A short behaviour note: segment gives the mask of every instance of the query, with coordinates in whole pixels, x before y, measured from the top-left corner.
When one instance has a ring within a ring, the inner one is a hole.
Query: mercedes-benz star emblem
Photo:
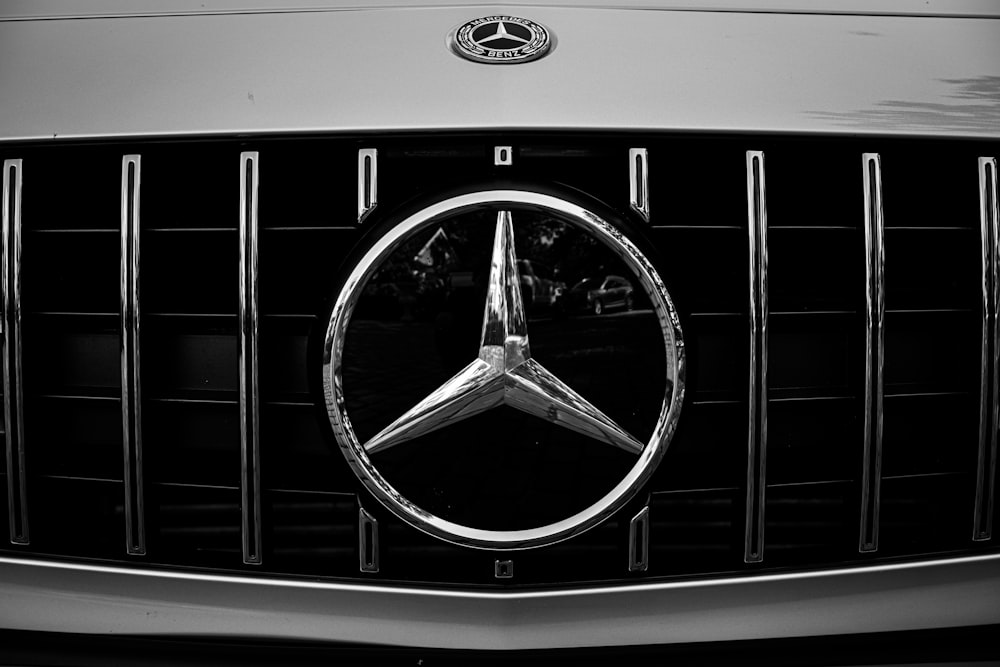
[[[501,405],[507,405],[636,454],[641,453],[644,446],[530,356],[525,314],[515,255],[511,212],[499,211],[497,221],[478,357],[463,369],[364,445],[365,452],[372,454]]]
[[[324,348],[324,386],[332,428],[349,463],[369,490],[392,511],[415,527],[454,543],[483,548],[508,549],[536,547],[565,539],[596,525],[628,501],[656,468],[673,434],[683,396],[684,349],[676,314],[661,279],[645,256],[617,228],[590,211],[564,200],[531,191],[510,190],[480,192],[448,199],[412,215],[379,239],[352,271],[338,297],[331,315]],[[390,255],[417,232],[458,213],[487,206],[497,209],[478,356],[411,408],[362,444],[346,413],[342,371],[345,335],[352,312],[370,278]],[[514,246],[514,223],[517,208],[545,212],[588,232],[606,245],[632,269],[646,291],[662,332],[666,361],[666,390],[656,424],[648,441],[642,443],[531,355],[528,327]],[[637,459],[623,480],[591,506],[565,519],[544,526],[519,530],[490,530],[458,524],[436,516],[405,498],[382,476],[371,460],[382,452],[504,405],[620,449]]]
[[[505,64],[526,62],[542,57],[550,49],[551,43],[549,32],[542,25],[526,19],[510,16],[487,16],[467,22],[454,31],[451,39],[454,50],[460,55],[473,61],[497,64]]]

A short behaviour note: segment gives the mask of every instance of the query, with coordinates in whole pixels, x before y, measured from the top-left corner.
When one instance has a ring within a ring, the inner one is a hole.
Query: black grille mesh
[[[23,283],[24,395],[31,545],[0,547],[9,553],[330,577],[494,585],[494,559],[513,557],[516,575],[504,585],[585,582],[867,562],[903,556],[989,551],[996,541],[971,541],[979,408],[981,305],[977,156],[995,154],[997,144],[895,139],[530,135],[330,137],[2,146],[2,158],[23,158]],[[386,513],[360,489],[332,439],[319,389],[317,351],[336,274],[361,234],[356,224],[357,149],[379,148],[379,218],[416,197],[504,178],[574,187],[616,209],[646,234],[679,311],[689,352],[688,391],[677,436],[648,487],[619,516],[569,542],[513,556],[461,549],[422,535]],[[259,150],[261,447],[264,564],[244,567],[240,554],[239,364],[237,343],[239,154]],[[148,553],[126,558],[123,510],[119,292],[121,155],[142,154],[142,381]],[[861,152],[881,153],[886,227],[885,412],[880,549],[874,554],[857,553],[864,387],[864,245]],[[764,561],[751,567],[743,564],[749,351],[748,258],[745,151],[765,152],[769,233],[769,400]],[[644,225],[628,211],[627,154],[634,145],[650,149],[651,224]],[[645,573],[627,572],[627,521],[647,499],[651,508],[650,569]],[[380,520],[381,573],[358,572],[357,499]],[[493,167],[493,145],[514,145],[514,167]]]

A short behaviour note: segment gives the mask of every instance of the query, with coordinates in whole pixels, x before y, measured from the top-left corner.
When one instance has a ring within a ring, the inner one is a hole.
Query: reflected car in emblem
[[[527,259],[518,259],[517,264],[521,287],[523,301],[526,308],[539,307],[543,308],[555,306],[565,292],[565,283],[554,279],[552,269],[546,265],[539,262]]]
[[[615,275],[608,275],[603,278],[586,278],[575,285],[567,292],[565,297],[567,309],[576,312],[584,310],[591,312],[595,315],[600,315],[610,309],[622,308],[626,310],[633,310],[635,300],[634,291],[631,283],[623,277]]]

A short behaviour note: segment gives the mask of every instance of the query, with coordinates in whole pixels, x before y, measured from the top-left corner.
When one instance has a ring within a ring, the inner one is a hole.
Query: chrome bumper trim
[[[1000,624],[1000,553],[983,556],[823,571],[595,588],[518,592],[473,592],[214,575],[0,558],[0,626],[13,629],[77,633],[248,637],[473,649],[523,649],[660,644],[878,632]]]

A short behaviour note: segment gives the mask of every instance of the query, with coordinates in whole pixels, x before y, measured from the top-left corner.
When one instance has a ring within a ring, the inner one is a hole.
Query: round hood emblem
[[[507,64],[527,62],[541,57],[547,53],[551,45],[550,35],[546,28],[535,22],[522,18],[510,16],[488,16],[472,20],[458,27],[453,33],[451,39],[453,51],[472,61],[495,64]]]
[[[684,393],[684,346],[676,313],[661,277],[639,248],[614,225],[589,209],[544,193],[513,189],[475,192],[444,200],[414,213],[376,240],[346,278],[331,313],[323,348],[323,381],[328,415],[339,446],[358,478],[389,510],[418,529],[461,546],[505,550],[538,547],[564,540],[599,524],[631,499],[654,472],[674,433]],[[558,285],[567,306],[557,311],[545,288],[557,282],[543,279],[541,254],[562,245],[577,249],[571,255],[592,262],[584,270],[601,276]],[[588,307],[582,313],[572,308],[573,296]],[[594,298],[603,299],[608,308],[594,308]]]

